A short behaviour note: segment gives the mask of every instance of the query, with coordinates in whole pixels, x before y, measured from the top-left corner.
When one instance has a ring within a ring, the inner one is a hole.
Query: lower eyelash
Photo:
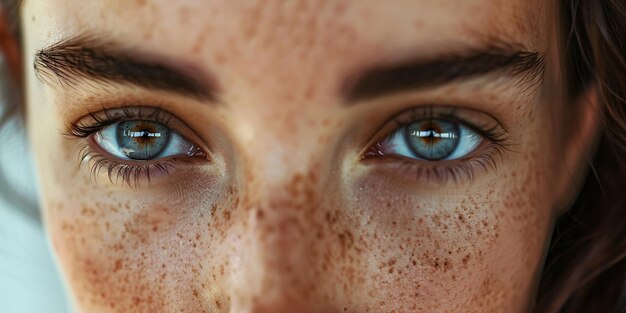
[[[473,180],[477,169],[481,169],[485,171],[497,171],[497,163],[496,158],[503,158],[502,154],[504,150],[508,150],[507,146],[497,142],[490,142],[481,154],[470,158],[455,160],[456,161],[429,162],[432,163],[445,163],[441,165],[434,164],[430,165],[424,165],[425,162],[416,161],[403,158],[401,162],[396,162],[400,168],[401,172],[414,172],[416,179],[423,180],[440,184],[444,184],[450,181],[457,183],[466,180]]]
[[[139,184],[144,177],[150,183],[151,178],[155,175],[167,175],[174,166],[175,159],[160,160],[159,163],[131,165],[118,162],[104,156],[91,148],[88,143],[84,143],[79,152],[79,163],[81,167],[85,166],[89,166],[90,178],[97,183],[97,180],[102,170],[106,170],[108,178],[113,185],[119,183],[120,179],[130,187],[135,189]]]

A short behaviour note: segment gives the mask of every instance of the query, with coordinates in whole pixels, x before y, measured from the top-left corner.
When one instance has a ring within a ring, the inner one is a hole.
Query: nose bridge
[[[269,118],[262,120],[256,120],[254,125],[249,126],[254,129],[245,141],[242,147],[242,153],[248,157],[244,166],[248,167],[248,172],[264,184],[268,186],[272,185],[283,189],[287,183],[295,177],[309,171],[316,161],[322,147],[315,147],[315,138],[320,135],[321,130],[314,128],[305,128],[301,126],[308,120],[296,114],[287,114],[282,111],[283,116]]]
[[[249,207],[247,228],[246,232],[254,244],[264,247],[264,252],[273,252],[264,254],[265,259],[283,264],[288,261],[292,261],[304,251],[300,251],[302,244],[309,240],[309,234],[316,226],[317,216],[321,211],[319,194],[321,190],[320,175],[323,161],[316,161],[316,150],[306,146],[307,139],[314,131],[310,130],[302,131],[294,129],[288,134],[267,132],[258,135],[256,143],[272,143],[272,149],[268,149],[245,165],[250,167],[247,173],[255,178],[245,178],[246,190],[251,201]],[[251,149],[261,149],[253,145]]]

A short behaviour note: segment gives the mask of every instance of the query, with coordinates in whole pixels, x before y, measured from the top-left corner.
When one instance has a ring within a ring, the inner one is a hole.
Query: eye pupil
[[[156,122],[146,121],[128,121],[119,123],[117,129],[117,141],[121,151],[130,159],[141,160],[147,160],[152,159],[159,155],[169,143],[170,131],[166,126]]]
[[[440,160],[452,155],[458,144],[459,132],[459,128],[456,123],[438,119],[430,119],[413,122],[406,129],[406,139],[412,152],[421,158],[429,160]]]
[[[434,144],[440,139],[437,136],[438,133],[441,133],[441,130],[435,125],[431,124],[429,125],[424,125],[421,129],[419,133],[413,134],[415,135],[423,140],[425,144]]]

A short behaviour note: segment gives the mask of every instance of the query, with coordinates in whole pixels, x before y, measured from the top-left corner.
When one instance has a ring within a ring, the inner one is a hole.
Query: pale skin
[[[293,1],[111,1],[26,1],[22,9],[24,71],[29,135],[36,158],[45,225],[58,263],[78,312],[524,312],[530,310],[554,222],[577,194],[576,183],[586,174],[585,157],[592,149],[597,134],[593,94],[577,103],[563,102],[556,47],[554,2],[521,0]],[[80,152],[86,140],[63,136],[66,126],[101,110],[125,107],[159,107],[177,119],[172,126],[207,154],[175,162],[169,173],[138,177],[136,185],[108,179],[106,168],[93,174],[88,160],[80,167]],[[217,98],[200,98],[124,82],[76,78],[70,86],[55,78],[44,83],[33,70],[36,52],[66,39],[85,36],[103,38],[133,52],[185,65],[216,86]],[[391,118],[414,107],[451,107],[480,112],[506,130],[506,148],[493,158],[494,166],[481,167],[470,161],[488,150],[484,144],[462,161],[412,161],[411,167],[402,166],[397,158],[364,158],[368,148],[394,129]],[[528,81],[504,71],[469,77],[429,87],[403,90],[379,97],[351,100],[342,95],[346,81],[374,65],[406,59],[430,59],[467,50],[494,48],[493,42],[546,56],[544,80]],[[422,169],[448,165],[470,163],[472,176],[434,180]]]

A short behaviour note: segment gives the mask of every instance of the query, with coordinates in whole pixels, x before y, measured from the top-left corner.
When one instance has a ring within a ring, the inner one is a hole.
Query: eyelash
[[[128,164],[117,161],[112,157],[105,156],[106,152],[101,151],[93,141],[92,135],[112,124],[129,120],[145,119],[160,123],[169,128],[173,132],[177,131],[170,127],[171,119],[171,115],[165,111],[159,108],[149,107],[126,107],[114,109],[104,109],[96,113],[90,112],[88,116],[94,121],[86,122],[82,122],[83,119],[68,125],[64,135],[74,139],[80,139],[84,140],[79,148],[79,164],[82,166],[86,164],[90,165],[89,171],[92,178],[95,182],[101,170],[106,169],[109,179],[113,184],[117,184],[121,180],[130,187],[137,187],[140,182],[140,178],[145,177],[149,183],[151,179],[155,174],[168,175],[177,160],[176,158],[162,159],[149,164],[145,164],[151,161],[143,161],[137,164]],[[113,111],[121,113],[114,117]]]
[[[438,115],[434,113],[438,107],[415,107],[397,114],[390,121],[395,125],[391,132],[374,140],[375,144],[369,146],[363,155],[361,160],[367,160],[373,158],[393,158],[401,173],[410,171],[414,173],[416,178],[440,184],[444,184],[450,181],[457,183],[467,179],[473,180],[477,167],[486,171],[490,170],[497,171],[496,156],[502,160],[504,151],[510,151],[510,142],[507,131],[494,119],[494,124],[478,126],[457,116],[454,112],[458,109],[462,111],[466,109],[444,107],[444,109],[452,109],[450,113]],[[484,138],[487,141],[477,148],[470,156],[455,160],[441,161],[429,161],[409,159],[403,156],[387,155],[382,152],[386,149],[381,143],[392,136],[396,131],[420,119],[426,118],[443,118],[456,123],[464,124]],[[475,152],[481,150],[477,156]]]

